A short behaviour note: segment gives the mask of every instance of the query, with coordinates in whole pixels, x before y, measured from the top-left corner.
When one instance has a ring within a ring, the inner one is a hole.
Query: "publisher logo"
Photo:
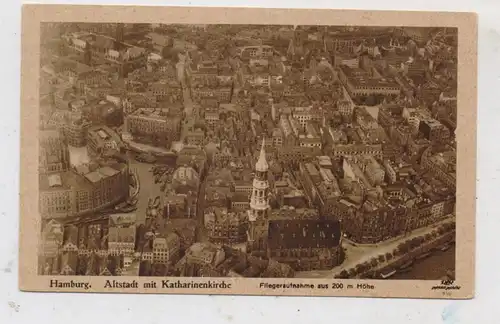
[[[454,284],[455,281],[453,280],[442,280],[440,284],[441,285],[434,286],[430,289],[435,290],[457,290],[461,289],[461,287],[457,285]]]

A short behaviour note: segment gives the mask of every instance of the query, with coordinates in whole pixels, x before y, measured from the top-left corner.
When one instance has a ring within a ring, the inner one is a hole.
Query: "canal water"
[[[439,280],[446,275],[446,272],[450,270],[455,271],[455,245],[444,251],[437,251],[428,257],[424,259],[419,260],[414,263],[410,271],[402,273],[397,273],[389,279],[397,279],[401,280],[406,279],[429,280]]]

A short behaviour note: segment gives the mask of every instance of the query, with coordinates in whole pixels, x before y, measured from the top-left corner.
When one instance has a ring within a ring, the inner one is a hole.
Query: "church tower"
[[[258,160],[255,166],[255,176],[253,182],[253,187],[250,202],[250,210],[248,211],[249,223],[248,240],[251,246],[256,239],[256,222],[260,222],[267,219],[268,210],[270,209],[268,196],[269,192],[268,172],[269,166],[266,159],[265,148],[265,142],[263,138],[261,149]]]

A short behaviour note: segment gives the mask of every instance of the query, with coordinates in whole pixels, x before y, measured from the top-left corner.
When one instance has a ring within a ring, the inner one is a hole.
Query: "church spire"
[[[262,144],[258,160],[256,164],[256,171],[263,172],[264,172],[268,171],[268,167],[269,167],[266,159],[265,148],[265,140],[263,137]]]

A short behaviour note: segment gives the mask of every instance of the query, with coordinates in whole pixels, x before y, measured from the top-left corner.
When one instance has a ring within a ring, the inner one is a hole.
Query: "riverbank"
[[[356,267],[356,274],[352,273],[349,273],[349,277],[365,278],[374,278],[376,279],[381,278],[385,279],[390,278],[392,279],[398,273],[403,273],[410,272],[413,265],[420,263],[436,253],[440,252],[442,248],[446,248],[450,249],[450,244],[453,240],[456,232],[453,230],[450,232],[446,232],[435,238],[426,242],[423,242],[409,251],[403,253],[395,251],[394,252],[392,257],[379,264],[375,264],[371,267],[365,264],[361,266]]]
[[[428,227],[419,228],[403,236],[394,238],[375,244],[354,244],[349,242],[349,240],[344,240],[343,244],[346,249],[346,258],[344,262],[338,266],[330,270],[321,270],[297,272],[296,275],[297,278],[329,278],[339,276],[342,272],[351,270],[360,264],[372,263],[374,258],[379,260],[380,256],[384,255],[383,260],[377,262],[377,266],[381,266],[381,263],[386,263],[383,265],[387,265],[386,258],[389,253],[391,255],[389,261],[394,262],[402,256],[398,255],[395,259],[393,254],[400,244],[418,237],[423,237],[436,231],[442,225],[455,222],[455,218],[453,214]],[[356,274],[352,273],[349,277],[354,277],[358,274],[356,270]],[[434,239],[438,236],[437,234]]]
[[[455,272],[455,268],[456,250],[454,245],[447,250],[443,251],[438,250],[431,255],[424,259],[414,262],[412,266],[408,268],[408,270],[404,272],[398,272],[390,278],[392,279],[399,280],[439,280],[445,276],[446,276],[449,271]]]

